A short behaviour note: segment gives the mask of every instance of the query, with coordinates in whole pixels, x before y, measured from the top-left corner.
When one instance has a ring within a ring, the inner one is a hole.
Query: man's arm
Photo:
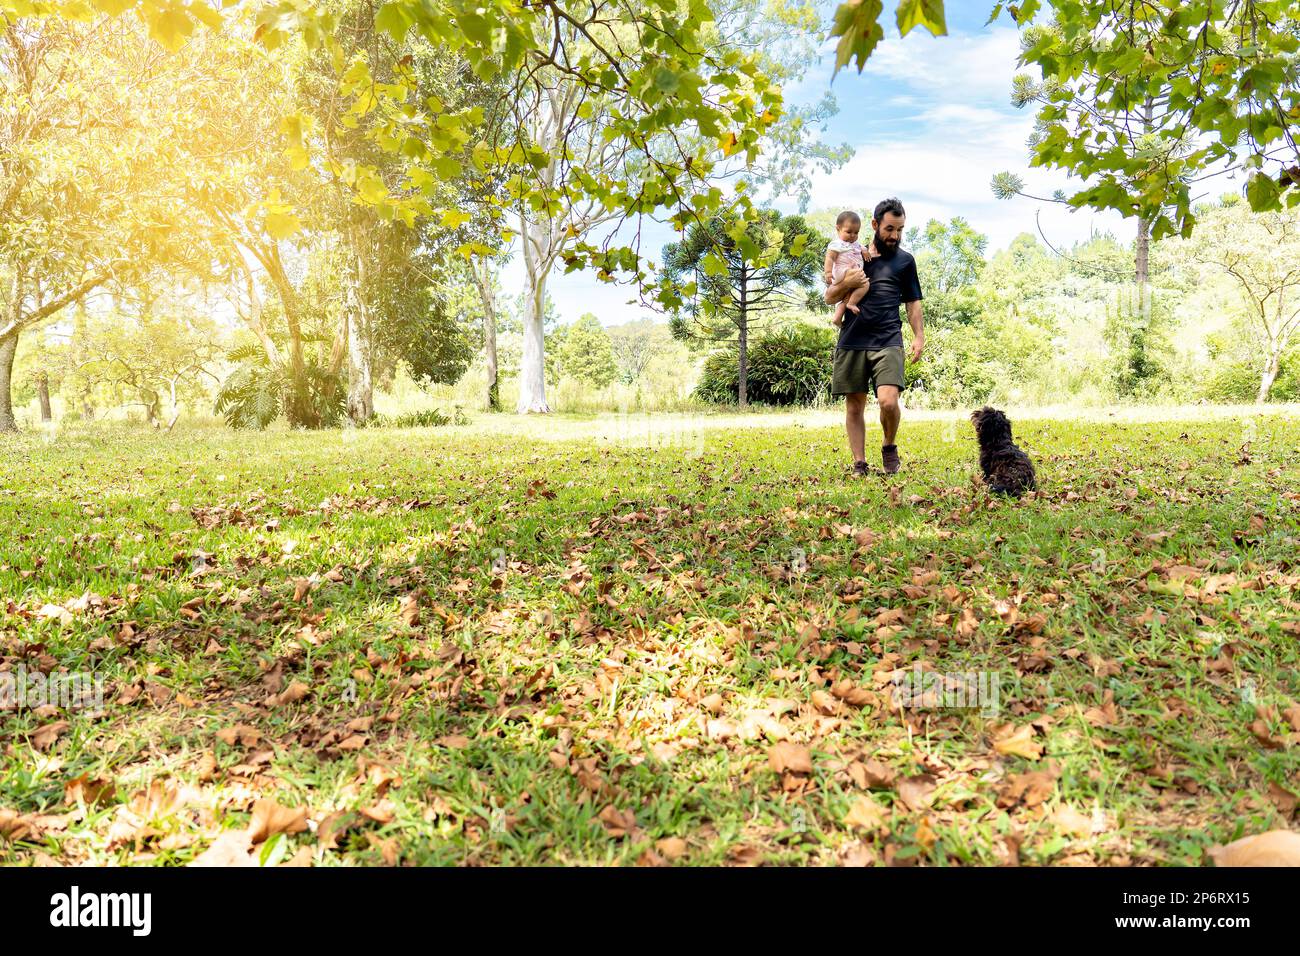
[[[913,333],[913,337],[911,349],[911,359],[914,363],[920,359],[924,346],[924,337],[922,307],[920,299],[905,303],[908,321]]]
[[[852,269],[844,275],[840,281],[828,286],[825,293],[824,299],[827,304],[836,304],[852,290],[866,284],[867,281],[863,269]]]

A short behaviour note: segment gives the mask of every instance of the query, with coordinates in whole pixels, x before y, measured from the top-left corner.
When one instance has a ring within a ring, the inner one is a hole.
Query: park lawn
[[[1037,460],[1042,491],[1019,501],[991,500],[975,482],[975,440],[967,422],[904,421],[900,476],[848,479],[840,431],[824,419],[655,418],[607,419],[608,435],[563,437],[573,421],[484,415],[460,428],[250,434],[183,424],[170,436],[108,426],[0,438],[0,659],[9,673],[68,670],[104,678],[103,708],[24,707],[0,712],[0,863],[182,864],[200,858],[259,864],[1201,864],[1208,846],[1292,823],[1300,787],[1300,420],[1286,416],[1138,424],[1017,419],[1016,438]],[[924,671],[985,689],[978,702],[897,695]]]

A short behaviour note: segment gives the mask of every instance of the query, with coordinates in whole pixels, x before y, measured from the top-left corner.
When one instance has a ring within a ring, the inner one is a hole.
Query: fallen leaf
[[[843,824],[849,828],[866,830],[870,832],[884,831],[886,818],[885,809],[873,799],[865,795],[859,795],[842,820]]]
[[[251,852],[251,839],[248,831],[227,831],[218,836],[207,850],[194,859],[189,865],[193,867],[252,867],[258,865],[258,861]]]
[[[920,774],[900,780],[897,787],[898,795],[902,801],[910,810],[917,811],[928,809],[933,800],[933,793],[936,788],[936,778],[930,774]]]
[[[805,746],[787,741],[781,741],[771,747],[768,752],[768,757],[771,767],[778,773],[788,772],[806,774],[812,774],[812,763],[809,749]]]
[[[1260,834],[1248,836],[1228,844],[1211,847],[1207,852],[1217,867],[1291,867],[1300,866],[1300,833],[1287,830],[1275,830]]]
[[[40,726],[32,735],[31,740],[32,746],[39,750],[46,750],[64,733],[68,730],[71,725],[68,721],[57,721]]]
[[[1042,746],[1033,740],[1033,727],[1027,724],[1017,728],[1009,723],[1001,727],[999,732],[995,731],[993,743],[994,750],[1001,755],[1012,756],[1020,756],[1037,761],[1042,755]]]
[[[249,839],[253,843],[259,843],[277,833],[295,834],[307,829],[306,807],[291,808],[282,806],[273,797],[256,800],[248,830]]]

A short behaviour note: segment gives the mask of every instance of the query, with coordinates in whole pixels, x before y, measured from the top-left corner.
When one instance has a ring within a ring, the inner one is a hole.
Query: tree
[[[559,350],[560,367],[563,374],[597,389],[604,388],[614,381],[618,372],[610,337],[594,314],[585,313],[577,321],[567,328],[563,343]]]
[[[500,292],[497,270],[492,257],[473,257],[468,264],[468,270],[481,304],[483,331],[483,343],[486,373],[485,398],[487,408],[492,411],[500,410],[499,383],[500,378],[497,339]]]
[[[16,429],[11,400],[12,372],[20,336],[145,263],[167,260],[177,242],[169,226],[177,210],[168,175],[181,136],[145,86],[147,51],[131,20],[85,25],[52,18],[13,16],[0,23],[0,282],[0,432]]]
[[[218,331],[211,318],[180,300],[162,297],[149,288],[132,308],[121,298],[116,309],[92,317],[81,347],[78,377],[108,389],[120,403],[143,407],[148,424],[172,429],[180,415],[182,400],[207,397],[202,384],[205,379],[218,380],[210,368],[222,352]]]
[[[666,326],[648,319],[606,329],[609,336],[620,379],[624,384],[633,385],[640,379],[654,358],[665,351],[666,339],[670,340]]]
[[[1040,68],[1042,84],[1018,79],[1018,96],[1040,103],[1032,164],[1059,168],[1084,180],[1087,186],[1067,199],[1071,205],[1115,210],[1139,217],[1138,280],[1142,285],[1147,223],[1154,239],[1176,232],[1188,236],[1195,222],[1192,191],[1196,183],[1233,170],[1250,172],[1247,197],[1253,210],[1281,209],[1284,190],[1300,181],[1300,57],[1300,34],[1292,5],[1278,0],[1213,1],[1190,6],[1182,0],[1152,0],[1139,4],[1092,4],[1052,0],[1053,19],[1047,26],[1032,23],[1040,2],[1030,0],[1010,9],[1025,36],[1020,62]],[[1284,200],[1292,207],[1300,201],[1300,189],[1290,189]]]
[[[1300,328],[1300,210],[1254,213],[1234,196],[1227,202],[1198,209],[1201,224],[1195,237],[1187,244],[1190,255],[1204,266],[1230,275],[1238,290],[1253,336],[1248,342],[1256,360],[1259,378],[1256,402],[1265,402],[1278,375],[1282,358]]]
[[[784,216],[773,210],[764,210],[752,221],[739,217],[716,217],[707,223],[691,226],[684,240],[664,247],[664,279],[680,287],[685,303],[671,318],[674,336],[684,340],[736,343],[740,408],[747,405],[748,342],[751,334],[770,312],[807,299],[807,292],[820,277],[823,261],[823,244],[800,216]]]
[[[908,230],[908,240],[917,262],[917,268],[927,292],[926,320],[935,326],[971,323],[978,317],[980,306],[975,287],[984,269],[988,237],[973,229],[963,217],[955,217],[947,224],[931,219],[922,230],[916,227]]]

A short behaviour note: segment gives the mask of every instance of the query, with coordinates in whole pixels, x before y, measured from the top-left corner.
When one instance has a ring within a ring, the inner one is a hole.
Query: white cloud
[[[1033,128],[1033,111],[1010,106],[1010,93],[1019,55],[1019,31],[1002,25],[972,32],[935,38],[921,28],[902,38],[889,30],[861,74],[845,68],[830,85],[834,43],[830,42],[802,80],[786,88],[791,103],[807,103],[819,99],[830,86],[841,109],[821,139],[833,143],[847,141],[857,150],[850,162],[833,174],[814,172],[812,208],[854,208],[868,212],[880,198],[897,194],[906,205],[911,226],[960,215],[989,237],[989,252],[1003,248],[1021,232],[1037,233],[1039,224],[1046,239],[1059,249],[1098,231],[1111,231],[1124,242],[1130,239],[1136,224],[1117,215],[1021,198],[994,200],[989,184],[994,174],[1008,169],[1022,176],[1028,193],[1050,197],[1057,188],[1075,192],[1079,184],[1054,171],[1030,169],[1027,139]],[[628,288],[605,285],[589,274],[555,275],[548,288],[565,323],[591,311],[606,325],[662,315],[625,303],[635,295]],[[502,278],[511,293],[522,287],[522,267],[516,260]],[[657,261],[661,245],[675,237],[666,227],[653,243],[647,235],[644,251]],[[785,211],[794,211],[794,200],[776,203]]]
[[[1073,212],[1059,204],[1019,198],[1001,201],[994,198],[989,183],[996,172],[1013,171],[1024,179],[1026,192],[1050,197],[1058,188],[1072,194],[1080,184],[1055,171],[1030,169],[1027,140],[1034,126],[1033,112],[1010,107],[1009,95],[1019,53],[1018,31],[1005,27],[937,38],[917,29],[904,38],[888,35],[873,54],[860,78],[854,74],[842,90],[836,83],[842,111],[827,139],[849,138],[857,151],[848,164],[831,174],[813,174],[813,208],[854,208],[867,212],[882,198],[895,195],[904,201],[912,226],[960,215],[990,238],[990,251],[1005,247],[1019,232],[1037,232],[1036,215],[1048,240],[1059,247],[1108,229],[1123,239],[1133,230],[1118,215],[1084,210]]]
[[[907,86],[917,93],[939,93],[945,102],[961,101],[1008,105],[1013,75],[1020,71],[1016,65],[1020,50],[1018,29],[1006,27],[990,27],[975,33],[935,37],[923,30],[914,30],[902,39],[889,32],[872,54],[862,74],[869,81]]]

